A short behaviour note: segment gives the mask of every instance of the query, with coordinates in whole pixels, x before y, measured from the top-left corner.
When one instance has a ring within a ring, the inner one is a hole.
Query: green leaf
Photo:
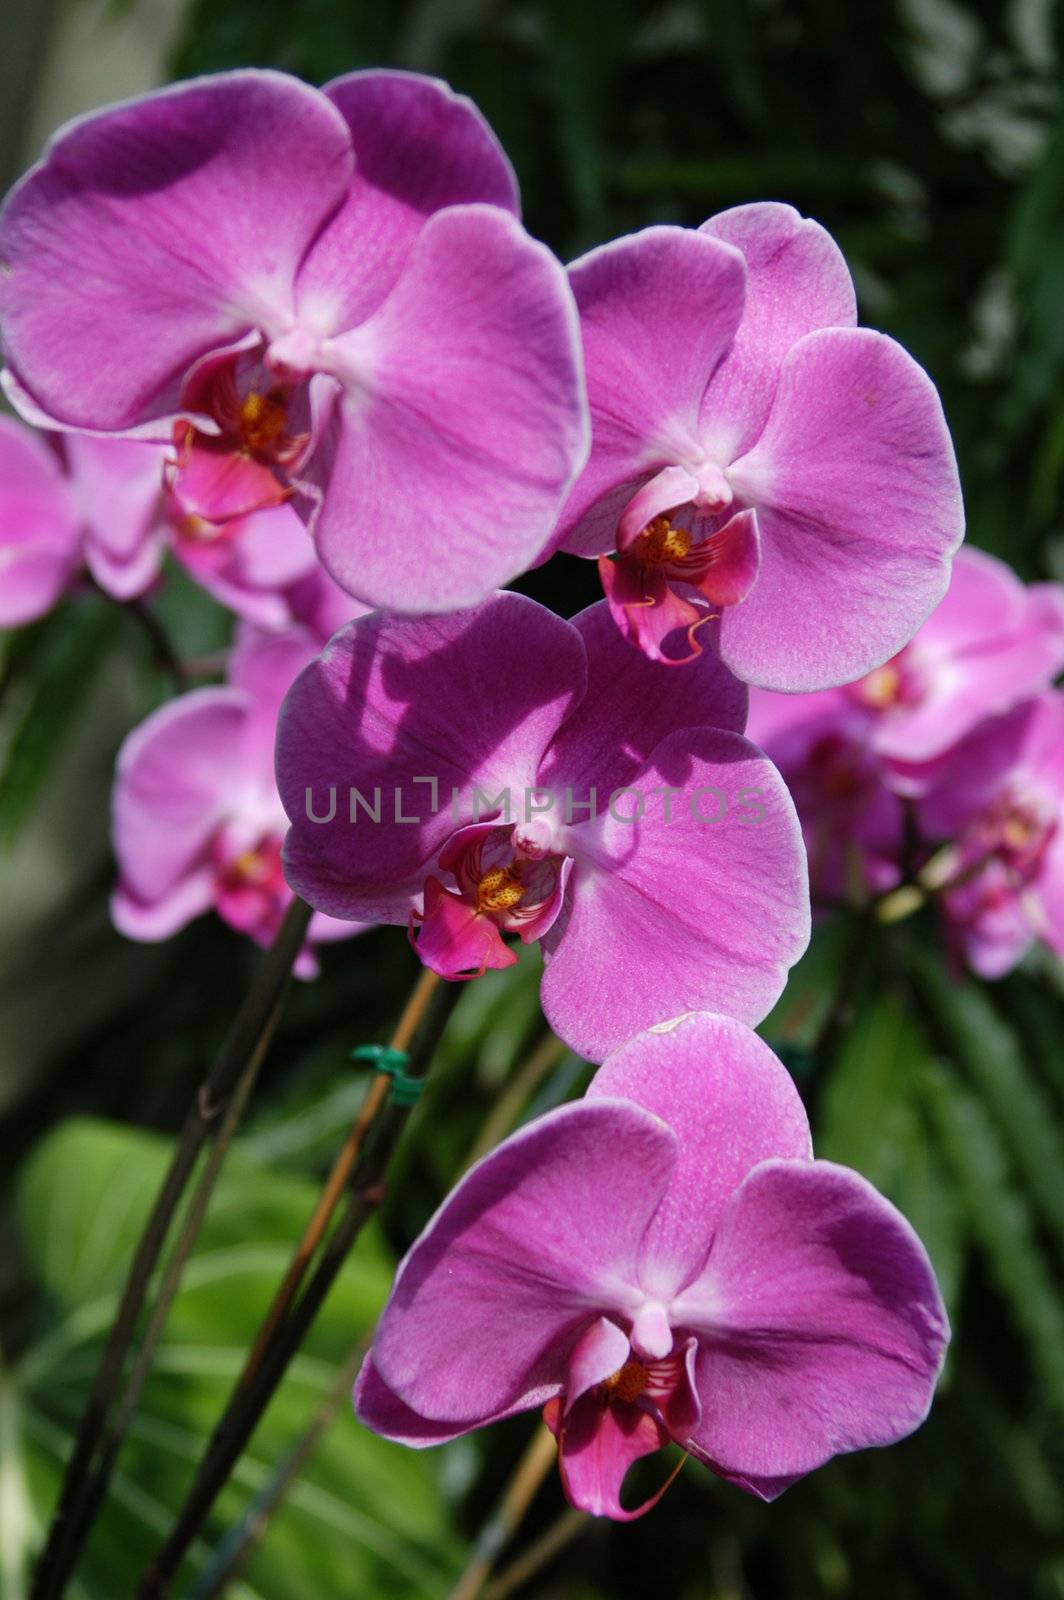
[[[67,605],[33,631],[32,648],[12,649],[5,677],[3,715],[0,721],[0,845],[10,845],[27,819],[54,768],[68,736],[114,640],[119,621],[114,608],[101,599],[87,598],[77,605]]]
[[[889,992],[867,1002],[844,1039],[823,1098],[816,1148],[816,1155],[855,1167],[897,1205],[924,1241],[938,1275],[944,1299],[952,1314],[956,1307],[966,1244],[966,1225],[953,1184],[937,1156],[923,1111],[922,1098],[933,1062],[928,1041],[911,1009]]]
[[[1025,1196],[1017,1190],[1002,1141],[982,1102],[941,1068],[927,1079],[928,1101],[942,1139],[943,1149],[952,1164],[972,1232],[981,1244],[998,1287],[1007,1302],[1017,1327],[1025,1336],[1047,1397],[1058,1410],[1064,1413],[1064,1312],[1054,1277],[1037,1242],[1034,1220]]]
[[[312,1184],[261,1165],[237,1146],[231,1154],[190,1262],[120,1465],[121,1473],[80,1572],[89,1600],[133,1593],[136,1577],[174,1518],[187,1482],[317,1196]],[[80,1413],[130,1253],[169,1154],[166,1140],[112,1125],[79,1119],[62,1125],[35,1150],[18,1175],[14,1204],[24,1247],[44,1296],[40,1331],[13,1371],[22,1419],[16,1463],[29,1490],[36,1536],[47,1520],[57,1491],[60,1460]],[[302,1600],[308,1593],[443,1596],[459,1558],[438,1486],[446,1452],[420,1454],[387,1444],[359,1426],[345,1403],[247,1568],[248,1591],[267,1600]],[[209,1536],[191,1564],[195,1571],[305,1427],[351,1349],[368,1337],[390,1285],[393,1262],[372,1229],[361,1239],[211,1518]]]
[[[1002,1131],[1028,1191],[1064,1249],[1064,1146],[1052,1107],[1036,1077],[1024,1061],[1019,1042],[982,989],[972,982],[954,982],[934,963],[919,960],[913,964],[913,978],[939,1029],[943,1046],[967,1072]]]

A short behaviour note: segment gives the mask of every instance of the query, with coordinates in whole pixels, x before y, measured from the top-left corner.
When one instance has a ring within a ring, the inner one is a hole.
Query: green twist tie
[[[409,1057],[406,1051],[379,1044],[369,1044],[360,1046],[351,1051],[351,1060],[372,1062],[378,1072],[388,1075],[391,1079],[390,1099],[396,1106],[411,1107],[417,1102],[423,1087],[423,1079],[409,1075],[405,1070]]]

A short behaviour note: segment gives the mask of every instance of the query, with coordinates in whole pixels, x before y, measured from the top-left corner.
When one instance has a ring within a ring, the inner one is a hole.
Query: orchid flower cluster
[[[280,73],[247,70],[192,81],[77,121],[58,135],[0,213],[0,303],[7,395],[26,422],[0,425],[3,622],[27,622],[85,579],[122,601],[154,586],[166,551],[241,620],[224,684],[194,689],[156,711],[122,747],[115,785],[116,924],[133,938],[161,939],[207,909],[268,944],[294,891],[315,909],[299,969],[313,972],[316,945],[376,922],[402,926],[423,965],[454,982],[514,963],[514,939],[543,949],[542,1010],[560,1039],[600,1067],[585,1098],[531,1123],[484,1159],[450,1195],[402,1264],[355,1394],[361,1419],[385,1436],[422,1447],[528,1408],[544,1408],[573,1504],[622,1520],[627,1467],[673,1440],[727,1480],[767,1500],[836,1453],[899,1440],[926,1416],[949,1333],[928,1255],[902,1217],[858,1175],[812,1157],[808,1121],[786,1070],[752,1030],[775,1004],[810,934],[805,828],[816,873],[843,873],[840,839],[825,870],[801,775],[834,791],[890,768],[850,832],[877,887],[894,883],[903,793],[956,842],[955,898],[1032,868],[1048,921],[1064,910],[1054,817],[1062,777],[1058,701],[1043,691],[1064,657],[1059,598],[1020,587],[984,557],[951,562],[964,530],[956,466],[935,386],[897,342],[859,326],[849,270],[829,234],[782,203],[737,206],[695,229],[655,225],[563,266],[522,228],[512,168],[477,109],[439,82],[403,72],[356,72],[318,91]],[[561,551],[597,562],[605,597],[569,621],[505,586]],[[979,746],[988,712],[1013,758],[1007,774]]]
[[[1003,976],[1039,941],[1064,956],[1064,693],[1052,685],[1064,667],[1064,586],[1052,583],[1024,586],[1003,562],[973,548],[958,553],[947,596],[907,646],[888,662],[847,686],[792,697],[754,689],[748,731],[775,761],[788,782],[803,824],[814,898],[826,904],[885,896],[908,879],[918,893],[903,903],[916,905],[921,894],[935,897],[951,953],[985,979]]]

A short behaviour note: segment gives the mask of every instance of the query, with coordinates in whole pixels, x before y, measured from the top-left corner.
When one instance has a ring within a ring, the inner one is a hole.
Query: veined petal
[[[963,512],[955,460],[936,390],[922,369],[891,339],[866,329],[834,328],[806,335],[784,361],[770,418],[755,447],[728,470],[735,493],[758,510],[763,562],[757,584],[744,605],[723,613],[719,645],[724,659],[746,681],[790,692],[818,689],[853,680],[880,665],[904,646],[947,590],[951,557],[963,534]]]
[[[594,1394],[585,1394],[563,1420],[557,1411],[558,1402],[549,1403],[544,1419],[559,1439],[559,1465],[566,1498],[577,1509],[588,1514],[625,1522],[637,1519],[655,1507],[671,1481],[670,1475],[652,1497],[631,1511],[620,1505],[620,1490],[629,1467],[637,1460],[670,1444],[669,1433],[654,1416],[633,1403],[601,1403]]]
[[[758,1163],[773,1157],[810,1161],[812,1154],[808,1120],[792,1077],[770,1048],[744,1024],[723,1016],[697,1012],[635,1037],[607,1058],[588,1088],[587,1095],[631,1100],[666,1121],[676,1133],[680,1151],[667,1197],[649,1226],[642,1247],[641,1282],[648,1294],[667,1301],[702,1270],[716,1228],[731,1194]]]
[[[521,1396],[517,1402],[488,1417],[477,1417],[464,1421],[436,1422],[424,1417],[413,1410],[388,1388],[375,1368],[372,1351],[365,1358],[354,1387],[353,1397],[356,1414],[363,1424],[381,1436],[413,1448],[423,1448],[446,1442],[493,1422],[502,1420],[525,1410],[538,1408],[558,1393],[559,1384],[549,1384]]]
[[[505,942],[496,924],[489,918],[479,913],[466,901],[444,887],[437,878],[430,876],[425,883],[423,909],[412,913],[411,934],[419,958],[425,966],[447,979],[481,976],[487,969],[503,969],[516,963],[516,954]]]
[[[369,70],[350,73],[327,84],[322,92],[337,107],[348,127],[355,154],[355,171],[345,202],[313,244],[299,272],[297,291],[300,315],[314,327],[332,332],[356,326],[374,311],[396,282],[420,229],[431,214],[447,206],[484,201],[516,215],[519,209],[514,172],[496,137],[475,105],[439,80],[406,71]]]
[[[388,918],[380,911],[381,892],[420,876],[458,826],[493,814],[492,799],[509,793],[512,807],[523,805],[526,789],[536,786],[541,755],[586,686],[586,651],[575,628],[523,596],[503,593],[472,610],[438,618],[416,619],[374,614],[341,629],[319,659],[297,680],[282,709],[277,742],[278,785],[293,827],[285,850],[289,882],[318,908],[334,915],[405,921],[409,899]],[[356,802],[357,822],[350,823],[349,790],[356,789],[370,806],[378,791],[382,810],[376,823]],[[318,824],[308,816],[308,789],[316,815],[326,814],[330,790],[336,794],[335,818]]]
[[[949,1336],[947,1318],[926,1251],[905,1219],[863,1177],[828,1162],[767,1161],[753,1170],[725,1208],[704,1273],[673,1306],[673,1314],[699,1338],[696,1382],[704,1411],[692,1442],[718,1470],[771,1498],[771,1480],[792,1480],[842,1452],[894,1442],[914,1430],[926,1416]]]
[[[311,469],[324,495],[314,528],[320,558],[339,584],[365,603],[407,612],[441,612],[474,603],[533,564],[549,540],[563,499],[587,454],[587,425],[576,314],[563,271],[545,248],[527,237],[515,219],[494,206],[453,206],[427,221],[392,292],[365,325],[330,342],[332,370],[345,386]]]
[[[304,250],[346,193],[354,167],[349,133],[341,115],[321,93],[279,72],[246,69],[174,86],[72,122],[50,144],[41,163],[15,188],[0,215],[0,306],[8,361],[32,398],[61,423],[118,431],[180,411],[181,378],[197,358],[257,327],[281,331],[292,314],[292,288]]]
[[[568,269],[580,314],[592,425],[591,459],[563,510],[556,545],[578,555],[597,556],[613,544],[602,542],[599,519],[583,522],[597,502],[616,488],[668,466],[697,464],[701,453],[698,432],[699,409],[710,378],[735,338],[743,311],[745,267],[741,254],[725,243],[683,227],[656,226],[594,249]]]
[[[586,1058],[599,1061],[638,1031],[691,1010],[713,1010],[756,1024],[778,998],[790,967],[809,941],[809,909],[805,854],[792,801],[776,769],[750,743],[734,734],[699,726],[669,735],[630,781],[633,793],[619,799],[612,813],[568,830],[574,862],[568,908],[544,939],[543,1010],[557,1033]]]
[[[789,206],[775,202],[761,202],[733,207],[709,219],[699,230],[740,250],[748,267],[743,317],[735,338],[703,398],[700,421],[702,442],[715,460],[731,461],[755,443],[769,415],[783,361],[792,346],[805,334],[826,326],[853,326],[857,320],[853,282],[840,249],[825,229]]]
[[[630,782],[664,737],[679,727],[714,727],[741,733],[746,722],[747,690],[708,649],[680,675],[634,651],[615,627],[607,602],[597,602],[573,618],[571,624],[585,641],[589,683],[584,698],[555,734],[540,770],[541,782],[555,793],[570,789],[575,800],[584,800],[592,786],[598,790],[599,809],[604,809],[612,791]],[[578,820],[588,816],[586,810],[576,813]]]
[[[419,1415],[441,1422],[485,1419],[530,1400],[528,1396],[565,1380],[570,1355],[583,1330],[605,1311],[622,1311],[641,1296],[632,1287],[639,1240],[666,1187],[676,1154],[674,1135],[656,1117],[624,1102],[603,1100],[570,1104],[526,1127],[477,1164],[450,1195],[405,1259],[378,1327],[373,1349],[374,1365],[387,1386]]]
[[[741,603],[747,598],[757,579],[761,558],[761,542],[755,512],[748,510],[739,512],[713,534],[692,549],[690,553],[670,564],[670,580],[689,583],[714,607],[730,607]]]

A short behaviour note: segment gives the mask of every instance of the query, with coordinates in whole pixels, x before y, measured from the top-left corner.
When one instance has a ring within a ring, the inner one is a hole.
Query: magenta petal
[[[648,568],[631,555],[601,556],[597,564],[606,602],[618,635],[648,660],[666,667],[698,659],[703,652],[695,644],[694,631],[711,619],[708,610],[701,610],[670,587],[666,574],[659,568]],[[669,656],[664,649],[665,641],[676,637],[683,655]]]
[[[735,1193],[723,1213],[704,1274],[674,1302],[671,1315],[698,1334],[697,1385],[704,1413],[692,1442],[725,1475],[755,1480],[794,1479],[842,1452],[896,1441],[911,1432],[926,1416],[949,1335],[946,1315],[927,1254],[906,1220],[863,1177],[828,1162],[767,1161],[754,1170]]]
[[[620,798],[614,814],[569,830],[575,862],[570,885],[570,906],[544,939],[545,970],[540,997],[549,1022],[575,1051],[599,1061],[638,1031],[693,1010],[712,1010],[756,1024],[782,992],[787,972],[809,941],[809,912],[805,856],[793,803],[775,767],[738,735],[703,727],[670,734],[630,781],[646,808],[638,822],[617,820],[637,809],[632,795]]]
[[[588,1095],[630,1100],[665,1120],[679,1137],[679,1156],[667,1199],[647,1229],[642,1252],[641,1281],[648,1293],[667,1301],[702,1268],[711,1239],[731,1194],[756,1164],[773,1157],[808,1161],[812,1154],[807,1116],[791,1076],[769,1047],[745,1025],[722,1016],[695,1012],[666,1029],[641,1033],[608,1057],[589,1085]]]
[[[540,771],[542,782],[556,792],[571,788],[575,800],[584,799],[591,788],[596,787],[602,810],[612,791],[631,781],[665,736],[678,726],[721,728],[741,733],[746,721],[747,690],[708,649],[680,675],[634,651],[617,632],[606,603],[598,602],[574,617],[571,624],[582,636],[587,650],[588,684],[586,695],[555,735]],[[624,563],[609,563],[617,571]]]
[[[1064,665],[1064,588],[1054,583],[1025,587],[1004,563],[974,548],[962,547],[955,558],[949,591],[903,656],[903,673],[916,674],[920,692],[912,705],[903,700],[887,708],[875,721],[872,736],[875,747],[882,755],[910,764],[934,761],[963,737],[983,717],[1000,712],[1049,684]],[[910,778],[906,792],[922,786],[919,778]]]
[[[586,1392],[622,1368],[630,1353],[630,1344],[627,1337],[615,1322],[603,1317],[588,1327],[575,1344],[570,1356],[566,1383],[564,1412],[567,1416],[572,1408]]]
[[[274,630],[286,627],[294,620],[289,588],[320,572],[307,530],[290,506],[275,506],[215,529],[203,524],[184,525],[173,537],[174,555],[205,589],[240,617]],[[346,619],[361,609],[345,595]]]
[[[297,287],[300,312],[315,325],[337,330],[355,326],[373,312],[396,282],[419,230],[430,215],[448,205],[486,202],[517,215],[518,205],[515,179],[507,157],[477,107],[439,80],[403,71],[371,70],[351,73],[328,84],[323,91],[347,122],[355,153],[355,173],[345,202],[313,245],[300,270]]]
[[[354,167],[349,134],[339,113],[321,93],[281,73],[246,69],[177,85],[71,123],[52,141],[41,163],[15,188],[0,216],[0,255],[8,269],[0,278],[0,307],[8,361],[35,400],[61,422],[117,431],[179,411],[181,377],[198,357],[256,327],[281,332],[292,311],[292,286],[305,248],[346,191]]]
[[[365,1358],[354,1387],[353,1399],[356,1415],[365,1426],[384,1437],[412,1448],[423,1448],[447,1442],[466,1433],[524,1410],[537,1408],[557,1394],[559,1384],[547,1385],[540,1390],[521,1398],[517,1405],[508,1407],[490,1417],[477,1417],[467,1421],[434,1422],[414,1411],[389,1389],[375,1368],[372,1351]]]
[[[113,838],[124,890],[135,900],[150,903],[169,895],[186,875],[199,871],[214,833],[224,817],[238,806],[250,783],[242,747],[248,709],[247,696],[233,688],[207,688],[185,695],[156,711],[125,740],[118,757],[113,804]]]
[[[735,336],[743,310],[745,270],[741,255],[729,246],[682,227],[656,226],[595,249],[570,266],[570,278],[580,313],[588,391],[592,417],[591,459],[562,512],[559,545],[577,555],[597,556],[611,545],[602,541],[600,519],[584,522],[598,501],[622,484],[637,483],[663,467],[698,463],[703,455],[698,435],[699,408],[709,379]]]
[[[810,334],[795,345],[783,365],[777,395],[765,430],[752,451],[729,468],[729,479],[738,496],[756,508],[763,543],[759,581],[743,606],[724,611],[719,646],[724,660],[747,681],[789,692],[818,689],[855,679],[884,662],[906,644],[947,589],[951,556],[963,533],[963,512],[955,462],[937,393],[924,372],[895,341],[869,330],[840,328]]]
[[[565,1380],[570,1352],[591,1319],[611,1310],[623,1315],[642,1299],[634,1274],[640,1238],[666,1188],[676,1153],[674,1135],[656,1118],[632,1105],[601,1100],[567,1105],[522,1129],[474,1167],[447,1199],[402,1263],[373,1345],[374,1364],[387,1386],[418,1414],[439,1422],[489,1418],[503,1410],[537,1403],[534,1397]]]
[[[743,602],[756,582],[761,562],[761,547],[756,512],[743,511],[736,514],[720,529],[694,548],[688,556],[670,564],[670,577],[692,584],[712,606],[727,607]]]
[[[423,911],[412,913],[411,936],[419,958],[425,966],[447,979],[480,976],[488,969],[502,969],[516,964],[516,953],[507,946],[495,924],[454,893],[445,889],[436,877],[428,877],[425,886]]]
[[[489,801],[509,786],[516,805],[523,803],[525,789],[535,787],[542,753],[585,689],[587,652],[574,627],[523,596],[504,593],[473,610],[439,618],[414,619],[375,614],[347,626],[295,684],[282,709],[277,742],[278,785],[293,827],[285,850],[289,882],[316,907],[339,917],[405,921],[409,899],[401,909],[394,903],[393,888],[423,872],[459,824],[474,820],[474,786],[481,788],[481,816],[490,813]],[[379,790],[381,810],[377,824],[356,804],[356,823],[350,823],[349,789],[356,788],[370,805]],[[336,816],[330,824],[311,821],[306,808],[309,788],[317,816],[326,815],[330,790],[336,793]],[[433,812],[431,782],[414,784],[413,779],[437,780],[437,809]],[[395,822],[397,789],[401,814],[420,823]]]
[[[573,1506],[586,1513],[619,1521],[632,1521],[652,1510],[672,1480],[668,1477],[657,1493],[634,1510],[625,1510],[620,1503],[620,1491],[628,1468],[637,1460],[670,1444],[669,1433],[653,1416],[633,1403],[602,1403],[593,1393],[582,1396],[557,1429],[559,1440],[559,1465],[566,1497]]]
[[[202,518],[211,523],[222,524],[266,508],[281,505],[290,493],[271,467],[238,448],[232,440],[195,434],[178,446],[178,457],[168,474],[168,485],[183,515]]]
[[[63,438],[63,449],[69,465],[71,488],[80,508],[85,530],[85,558],[95,581],[115,598],[126,599],[143,593],[159,574],[164,545],[161,507],[164,449],[160,446],[109,437],[100,438],[70,433]]]
[[[0,418],[0,627],[17,627],[47,612],[65,590],[80,565],[81,528],[77,505],[63,474],[57,454],[41,438],[13,419]]]
[[[474,603],[528,568],[551,536],[561,503],[586,455],[587,427],[575,313],[563,271],[546,249],[528,238],[515,219],[495,207],[463,206],[436,213],[421,230],[399,282],[367,323],[332,342],[334,372],[346,386],[314,467],[325,489],[314,531],[321,559],[336,581],[364,602],[407,612],[439,612]]]
[[[857,321],[853,283],[841,251],[823,227],[788,206],[771,201],[737,206],[710,219],[699,230],[740,250],[747,265],[746,298],[741,325],[702,402],[701,423],[703,440],[717,460],[732,460],[753,445],[768,418],[783,361],[793,344],[810,331],[833,325],[851,326]]]

